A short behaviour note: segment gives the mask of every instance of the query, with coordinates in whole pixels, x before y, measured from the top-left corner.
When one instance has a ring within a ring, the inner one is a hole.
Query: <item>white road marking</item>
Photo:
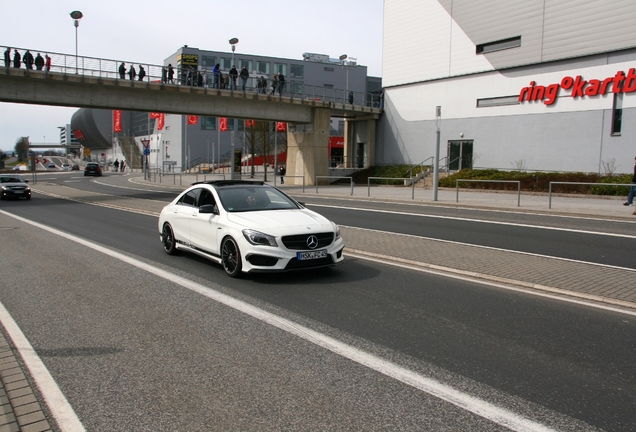
[[[416,213],[402,212],[391,210],[368,209],[355,207],[348,207],[319,204],[306,204],[307,206],[311,206],[341,209],[368,212],[383,213],[420,217],[427,218],[442,219],[462,221],[482,223],[488,224],[512,226],[548,230],[560,231],[578,233],[598,235],[636,239],[636,235],[621,234],[593,231],[571,229],[555,227],[550,227],[526,224],[507,222],[485,220],[470,218],[455,217],[436,215],[431,215]],[[630,221],[612,221],[616,222],[635,223]]]
[[[424,376],[394,363],[371,354],[311,329],[205,286],[158,268],[151,267],[146,263],[81,238],[44,225],[0,210],[1,213],[97,251],[154,275],[165,279],[282,330],[334,353],[445,401],[474,414],[515,431],[551,431],[551,428],[523,417],[511,411],[455,389],[434,379]],[[32,373],[41,373],[37,367],[27,365]],[[53,396],[49,395],[46,402],[58,402]],[[63,408],[56,405],[49,408],[53,411]]]
[[[72,407],[43,363],[21,330],[11,316],[2,303],[0,303],[0,319],[8,334],[22,358],[52,414],[61,430],[66,432],[79,432],[86,430],[80,421]]]

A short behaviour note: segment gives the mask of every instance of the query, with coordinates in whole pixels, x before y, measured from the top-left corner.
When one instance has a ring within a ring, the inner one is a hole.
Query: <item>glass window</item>
[[[182,205],[191,206],[195,206],[196,204],[197,198],[198,192],[199,194],[200,189],[195,189],[186,193],[181,197],[177,203],[177,204]]]
[[[206,69],[210,70],[213,68],[216,63],[216,57],[212,56],[206,56],[202,55],[201,58],[201,66]]]
[[[205,189],[201,189],[201,191],[198,202],[198,207],[200,207],[204,205],[215,205],[216,203],[213,194],[209,190]]]
[[[274,66],[274,73],[282,73],[283,76],[287,76],[287,64],[275,63]]]
[[[253,71],[253,61],[251,60],[240,59],[237,67],[240,71],[243,67],[244,66],[246,66],[248,71],[251,72]]]
[[[220,64],[220,68],[223,70],[227,70],[231,69],[232,63],[232,58],[221,58]]]
[[[291,85],[291,92],[296,95],[302,95],[303,93],[303,83],[301,82],[292,82]]]
[[[204,130],[216,130],[216,117],[201,117],[201,129]]]
[[[516,37],[510,38],[508,39],[481,44],[476,46],[476,54],[483,54],[491,52],[513,48],[521,46],[521,35]]]
[[[269,75],[270,73],[270,62],[258,61],[256,63],[257,72],[263,74]]]
[[[233,118],[229,118],[228,121],[228,131],[230,131],[235,130],[235,119]]]
[[[292,64],[290,66],[290,77],[293,78],[303,78],[304,76],[304,65],[300,65]]]
[[[612,114],[611,135],[617,136],[621,134],[622,124],[622,111],[623,93],[614,93],[614,99],[613,103]]]

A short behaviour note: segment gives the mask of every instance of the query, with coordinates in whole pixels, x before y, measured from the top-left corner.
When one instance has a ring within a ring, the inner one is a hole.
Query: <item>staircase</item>
[[[424,171],[423,174],[424,175],[422,179],[416,182],[416,187],[420,187],[426,189],[432,189],[433,185],[433,178],[434,176],[432,171]],[[452,173],[444,172],[439,171],[439,179],[444,178],[450,175]]]
[[[120,136],[118,139],[120,148],[125,157],[126,163],[128,168],[135,169],[143,169],[143,164],[142,154],[138,145],[135,141],[133,137],[124,136]]]

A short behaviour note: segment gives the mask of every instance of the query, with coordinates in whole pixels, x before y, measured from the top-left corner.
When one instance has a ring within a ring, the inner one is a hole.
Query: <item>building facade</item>
[[[383,57],[384,115],[378,127],[376,160],[380,163],[431,163],[435,152],[438,126],[440,131],[442,165],[454,170],[467,167],[530,170],[534,171],[631,172],[636,148],[636,3],[617,0],[598,2],[582,0],[486,0],[478,2],[466,0],[385,0]],[[437,119],[437,107],[441,107],[441,116]]]

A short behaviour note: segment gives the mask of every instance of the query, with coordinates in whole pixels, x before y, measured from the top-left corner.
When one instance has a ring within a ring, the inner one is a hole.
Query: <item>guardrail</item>
[[[549,209],[553,208],[552,207],[552,184],[571,185],[578,185],[601,186],[610,186],[623,187],[627,186],[630,187],[634,187],[634,184],[626,184],[604,183],[596,183],[574,182],[549,182]]]
[[[372,180],[397,180],[410,181],[410,185],[412,190],[412,199],[414,199],[415,182],[413,177],[405,178],[397,178],[375,177],[369,177],[368,180],[368,192],[367,196],[370,197],[371,181]]]
[[[459,182],[476,182],[499,183],[515,183],[517,184],[518,194],[518,205],[517,203],[518,208],[520,205],[520,181],[506,180],[483,180],[461,179],[457,179],[456,182],[456,202],[459,202],[459,188],[458,186]]]
[[[353,196],[354,192],[354,185],[353,178],[348,176],[316,176],[315,179],[316,189],[316,193],[318,193],[318,188],[319,184],[318,179],[349,179],[350,181],[350,195]]]
[[[113,79],[117,81],[130,80],[174,86],[200,87],[224,90],[232,92],[271,94],[284,97],[296,98],[364,107],[379,108],[381,103],[379,94],[316,86],[306,84],[301,80],[297,80],[287,77],[283,87],[272,92],[272,81],[262,74],[252,71],[245,90],[239,90],[242,86],[239,79],[236,89],[233,85],[225,86],[214,86],[215,81],[211,69],[195,70],[174,68],[174,78],[169,79],[167,66],[164,65],[117,59],[105,59],[53,52],[28,48],[0,46],[2,53],[11,47],[10,62],[1,65],[7,71],[16,68],[13,59],[16,49],[20,54],[20,59],[17,63],[18,68],[25,70],[27,77],[30,72],[45,73],[55,73]],[[33,62],[28,69],[24,61],[24,54],[28,51],[33,55]],[[264,77],[268,84],[264,92],[258,85],[258,80]],[[44,59],[44,67],[34,62],[38,54]],[[46,59],[45,55],[50,58],[50,67],[46,67]],[[121,74],[118,70],[123,63],[125,72]],[[135,74],[131,75],[131,66],[135,69]],[[220,72],[226,76],[230,70]],[[140,74],[141,66],[144,72]]]

